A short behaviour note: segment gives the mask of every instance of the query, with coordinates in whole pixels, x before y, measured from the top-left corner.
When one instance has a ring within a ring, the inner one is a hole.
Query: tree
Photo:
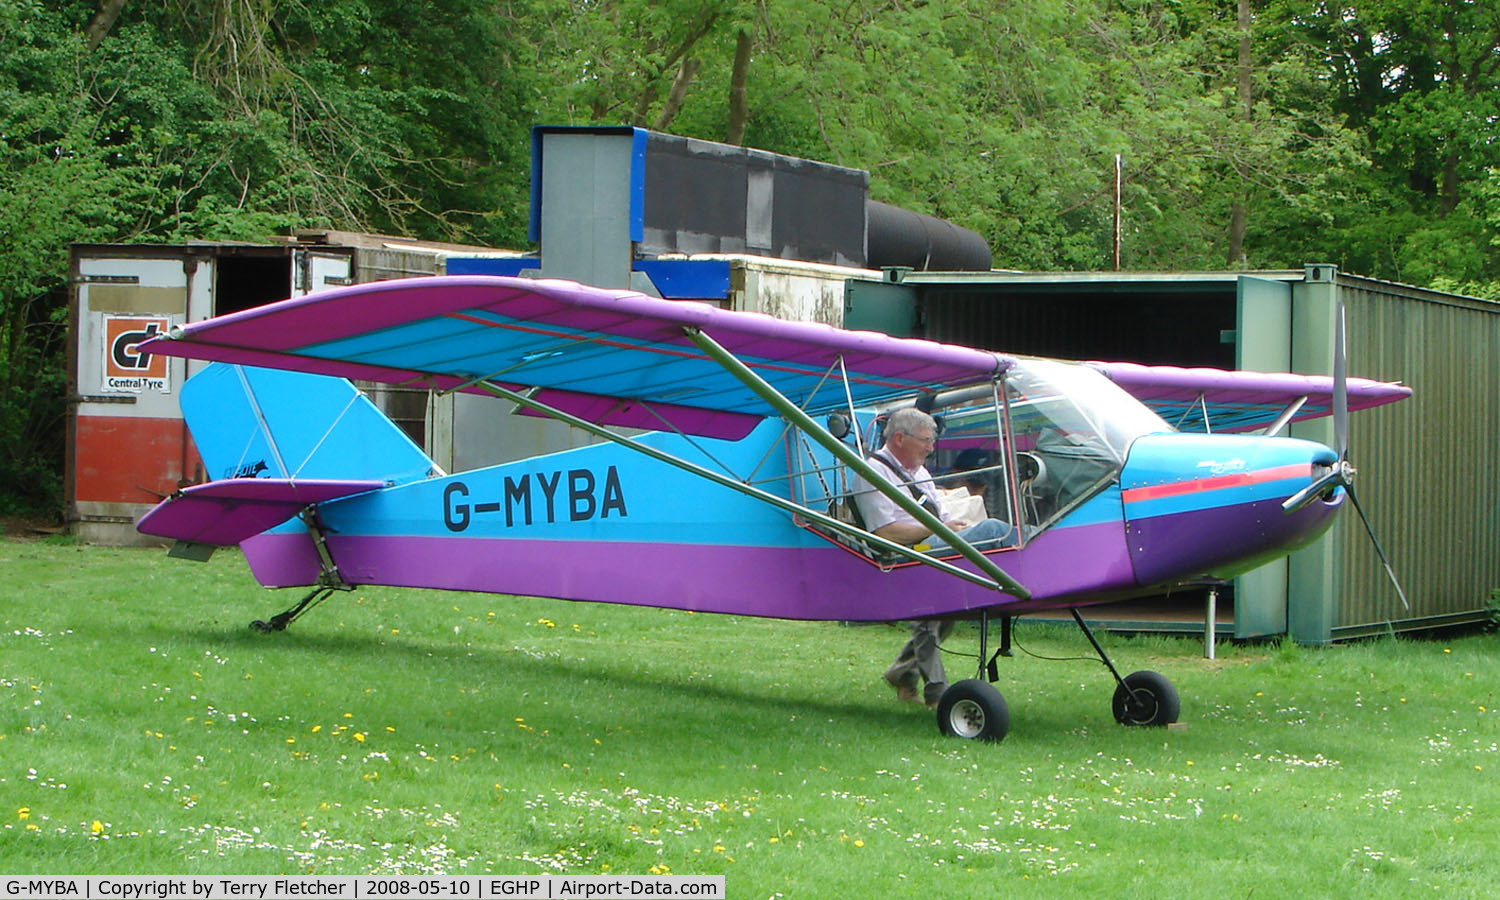
[[[65,384],[62,362],[66,335],[66,276],[70,242],[108,239],[127,232],[142,181],[151,176],[129,160],[134,156],[133,135],[115,132],[99,110],[88,79],[88,49],[74,27],[52,15],[40,2],[0,4],[0,139],[0,510],[49,507],[59,495]]]
[[[1363,197],[1333,212],[1335,234],[1349,247],[1347,263],[1368,274],[1425,284],[1440,276],[1466,284],[1500,279],[1500,255],[1496,251],[1487,190],[1488,173],[1500,165],[1500,147],[1493,141],[1493,124],[1500,115],[1500,6],[1463,0],[1360,0],[1299,15],[1290,30],[1327,61],[1334,93],[1331,99],[1350,127],[1365,135],[1371,168],[1357,179]]]
[[[177,0],[164,5],[8,0],[0,9],[0,505],[50,506],[60,496],[68,244],[77,241],[256,239],[315,223],[513,246],[524,241],[530,82],[517,74],[494,5],[476,0],[330,2],[318,5]],[[409,15],[423,16],[423,30],[407,28]]]

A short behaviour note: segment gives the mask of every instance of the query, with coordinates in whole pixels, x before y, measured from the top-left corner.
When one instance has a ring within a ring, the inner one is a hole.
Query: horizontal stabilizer
[[[350,480],[235,478],[205,483],[180,490],[145,514],[137,524],[137,529],[143,533],[201,544],[231,546],[284,522],[309,505],[384,487],[384,481]]]

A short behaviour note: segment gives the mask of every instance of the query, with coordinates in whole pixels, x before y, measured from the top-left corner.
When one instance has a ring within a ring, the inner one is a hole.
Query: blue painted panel
[[[649,132],[641,128],[633,128],[632,135],[631,169],[629,180],[630,207],[628,212],[630,240],[639,244],[644,240],[645,196],[645,165]]]
[[[670,299],[707,299],[720,300],[728,297],[730,288],[730,265],[728,260],[659,260],[637,260],[634,267],[648,276],[662,297]]]
[[[730,263],[726,260],[638,260],[634,267],[648,276],[662,297],[669,299],[722,299],[728,296],[730,284]],[[541,262],[538,256],[520,257],[451,257],[446,261],[446,274],[453,275],[519,276],[523,271],[539,269]],[[632,222],[633,229],[639,222]]]
[[[1058,522],[1050,526],[1048,530],[1062,530],[1067,528],[1113,522],[1120,523],[1122,516],[1122,504],[1120,487],[1116,484],[1110,484],[1098,493],[1071,511]]]
[[[540,258],[532,255],[522,257],[449,257],[446,262],[446,275],[464,275],[519,276],[523,270],[540,268]]]

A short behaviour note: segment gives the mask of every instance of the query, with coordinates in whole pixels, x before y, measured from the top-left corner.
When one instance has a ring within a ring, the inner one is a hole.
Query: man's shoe
[[[923,701],[929,709],[936,709],[940,702],[942,695],[947,689],[947,683],[938,683],[936,692],[933,690],[934,685],[928,684]]]
[[[883,679],[896,691],[898,701],[905,702],[922,702],[915,681],[893,678],[888,671]]]

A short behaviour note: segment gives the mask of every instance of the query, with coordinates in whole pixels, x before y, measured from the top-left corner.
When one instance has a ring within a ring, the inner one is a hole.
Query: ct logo
[[[168,357],[140,353],[139,345],[167,331],[170,323],[166,317],[106,316],[104,320],[104,390],[120,392],[138,392],[144,389],[166,391]]]
[[[140,330],[125,331],[113,336],[110,353],[113,364],[122,370],[131,371],[142,371],[150,368],[153,360],[151,356],[139,352],[138,345],[160,333],[162,329],[158,321],[150,321]]]

